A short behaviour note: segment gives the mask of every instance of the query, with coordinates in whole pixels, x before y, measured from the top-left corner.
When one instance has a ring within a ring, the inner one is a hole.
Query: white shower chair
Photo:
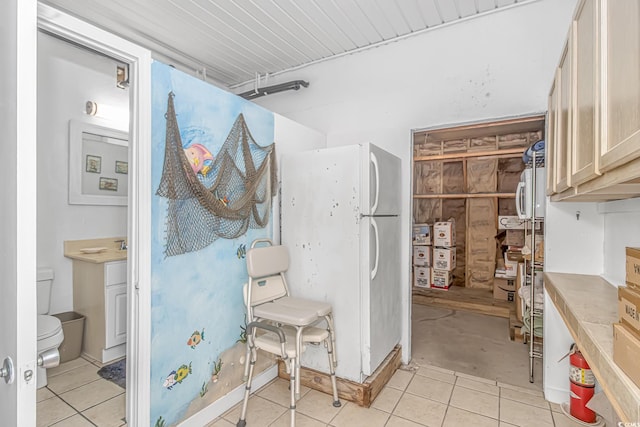
[[[333,396],[333,405],[337,407],[341,406],[337,391],[335,372],[337,361],[335,354],[335,338],[332,308],[329,303],[290,296],[284,273],[289,269],[289,257],[287,248],[280,245],[273,245],[269,239],[257,239],[252,244],[246,255],[247,268],[249,275],[249,282],[243,289],[248,321],[247,330],[247,353],[245,369],[246,388],[242,411],[237,426],[242,427],[246,426],[246,414],[251,388],[252,377],[258,349],[274,354],[287,362],[287,370],[290,375],[291,407],[291,427],[295,426],[295,403],[300,395],[300,356],[308,344],[323,344],[327,349]],[[267,244],[261,248],[256,246],[260,244]]]

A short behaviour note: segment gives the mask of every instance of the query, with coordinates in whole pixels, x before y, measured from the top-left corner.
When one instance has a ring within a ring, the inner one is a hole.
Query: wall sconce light
[[[85,110],[86,114],[91,116],[95,116],[96,115],[98,110],[98,106],[96,102],[92,101],[87,101],[86,103]]]

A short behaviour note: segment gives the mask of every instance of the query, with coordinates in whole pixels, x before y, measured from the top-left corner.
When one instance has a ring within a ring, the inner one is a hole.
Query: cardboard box
[[[495,299],[509,301],[515,301],[516,281],[516,277],[510,278],[503,278],[495,277],[493,285],[493,298]]]
[[[455,222],[452,220],[444,222],[436,222],[433,227],[433,245],[436,246],[447,247],[451,247],[455,246]]]
[[[432,247],[423,245],[419,246],[413,246],[413,266],[431,267],[432,251]]]
[[[451,285],[452,285],[453,277],[451,272],[447,270],[440,270],[435,268],[431,269],[432,277],[431,283],[431,287],[437,289],[448,290]]]
[[[432,238],[431,225],[427,224],[414,224],[412,233],[413,237],[413,245],[432,245]]]
[[[630,331],[634,333],[637,338],[640,339],[640,293],[632,289],[625,287],[618,287],[618,307],[619,321],[627,326]]]
[[[524,230],[516,229],[506,229],[506,235],[502,245],[509,246],[513,246],[520,247],[524,246],[525,242]]]
[[[626,282],[627,286],[636,290],[640,291],[640,248],[626,247]]]
[[[414,267],[414,286],[418,287],[427,288],[431,288],[431,268],[427,267]]]
[[[613,345],[613,360],[618,366],[636,385],[640,387],[640,363],[638,363],[638,358],[640,354],[640,342],[628,329],[625,324],[617,323],[613,325],[614,344]]]
[[[498,230],[508,230],[512,229],[519,230],[524,230],[531,227],[527,221],[523,219],[519,219],[515,214],[511,216],[498,216]],[[536,230],[540,229],[540,222],[536,222]]]
[[[442,248],[436,247],[433,251],[433,260],[432,265],[435,269],[451,271],[456,267],[456,247],[446,248]]]
[[[516,277],[517,273],[518,261],[513,261],[508,258],[506,253],[505,252],[504,260],[504,264],[506,276],[511,277]]]

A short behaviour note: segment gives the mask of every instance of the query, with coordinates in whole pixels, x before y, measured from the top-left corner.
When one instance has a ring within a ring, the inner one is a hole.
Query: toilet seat
[[[37,324],[37,348],[39,352],[45,350],[52,348],[57,348],[62,342],[64,338],[61,321],[56,317],[48,315],[38,315]]]

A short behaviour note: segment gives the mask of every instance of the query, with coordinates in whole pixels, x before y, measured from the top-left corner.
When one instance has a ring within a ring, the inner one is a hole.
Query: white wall
[[[326,136],[322,133],[304,126],[279,114],[274,114],[274,138],[276,145],[277,166],[280,167],[282,155],[296,152],[317,149],[326,147]],[[274,201],[273,206],[273,239],[274,243],[279,244],[281,240],[280,219],[281,191],[279,185],[278,195]],[[281,178],[280,169],[278,169],[278,180],[281,184]]]
[[[602,214],[604,223],[603,277],[612,284],[617,286],[624,285],[625,281],[625,247],[640,247],[640,198],[598,204],[598,212]]]
[[[73,46],[43,33],[38,34],[38,70],[37,165],[32,172],[37,173],[37,265],[52,267],[55,273],[50,312],[55,313],[73,310],[72,275],[72,261],[63,256],[63,241],[118,236],[125,236],[127,232],[127,207],[68,205],[68,128],[70,119],[84,120],[94,124],[128,131],[129,92],[115,87],[116,62],[108,58]],[[106,118],[90,117],[84,114],[85,103],[89,100],[110,105],[124,112],[125,120],[110,120]]]
[[[327,134],[327,145],[332,146],[370,141],[402,158],[403,171],[402,182],[405,190],[402,195],[403,243],[402,264],[405,268],[401,279],[409,293],[411,197],[411,129],[534,113],[546,111],[547,96],[576,2],[572,0],[543,0],[437,29],[404,40],[324,62],[272,77],[269,85],[296,79],[309,80],[309,88],[259,98],[255,101],[269,109]],[[406,350],[410,339],[406,334],[402,343]],[[250,90],[251,84],[236,91]]]

